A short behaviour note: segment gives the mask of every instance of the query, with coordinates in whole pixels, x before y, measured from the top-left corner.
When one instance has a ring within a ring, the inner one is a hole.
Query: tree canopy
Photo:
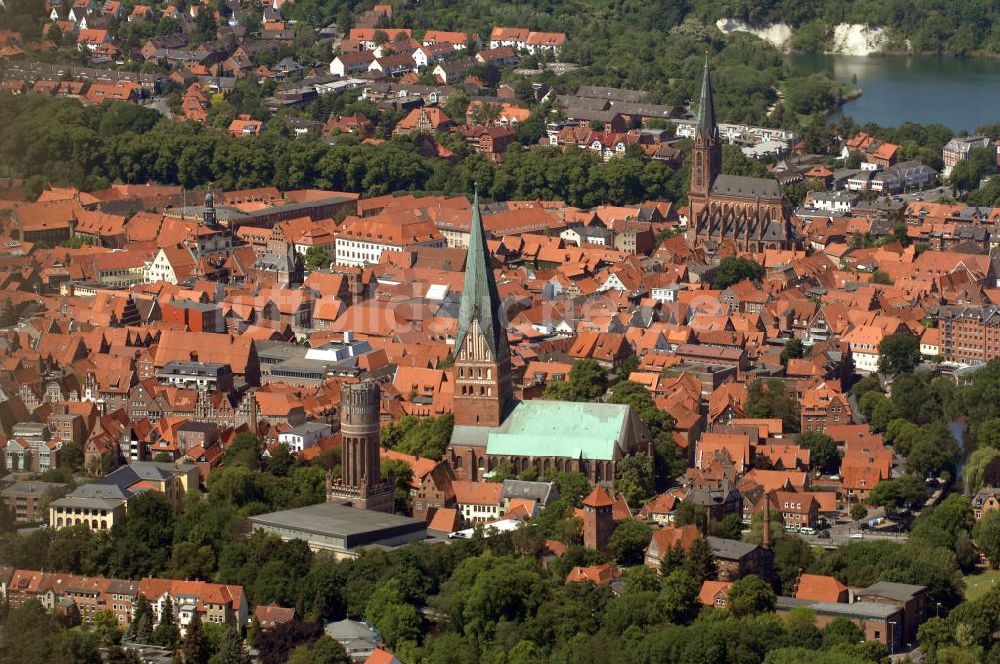
[[[765,273],[763,266],[748,258],[729,256],[724,256],[715,270],[712,282],[713,289],[725,289],[734,284],[747,279],[755,281],[762,279]]]

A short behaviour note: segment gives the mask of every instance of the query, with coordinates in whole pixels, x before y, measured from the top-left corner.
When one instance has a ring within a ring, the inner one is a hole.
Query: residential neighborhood
[[[865,93],[862,84],[787,67],[777,46],[723,18],[622,11],[665,43],[660,54],[593,32],[565,9],[494,12],[430,5],[250,2],[150,4],[0,1],[0,517],[0,661],[245,663],[630,662],[988,662],[998,655],[1000,522],[1000,123],[965,129],[906,121],[893,128],[833,113]],[[797,51],[809,35],[795,18]]]

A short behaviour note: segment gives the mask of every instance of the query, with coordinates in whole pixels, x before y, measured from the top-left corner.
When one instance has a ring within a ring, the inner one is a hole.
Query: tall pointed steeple
[[[500,426],[513,402],[513,386],[510,353],[499,295],[492,268],[478,200],[478,189],[473,201],[469,244],[466,262],[463,294],[459,311],[457,334],[453,353],[455,370],[454,413],[456,425],[485,426]],[[474,473],[462,479],[477,479],[475,465],[470,457],[465,472]]]
[[[700,133],[706,140],[710,138],[714,140],[717,136],[717,130],[709,66],[709,60],[708,55],[706,52],[702,84],[697,119],[696,132],[696,136]]]
[[[697,114],[694,141],[691,153],[691,176],[688,199],[689,206],[688,241],[694,246],[699,226],[704,220],[704,215],[710,206],[712,188],[717,176],[721,173],[722,159],[722,149],[717,128],[708,58],[706,53],[699,106]]]
[[[506,345],[506,336],[501,319],[501,303],[492,268],[489,261],[489,253],[478,201],[478,186],[473,201],[469,246],[467,255],[464,279],[464,289],[459,312],[458,326],[455,349],[460,348],[471,327],[473,321],[477,321],[480,329],[494,358],[498,357],[501,344]]]

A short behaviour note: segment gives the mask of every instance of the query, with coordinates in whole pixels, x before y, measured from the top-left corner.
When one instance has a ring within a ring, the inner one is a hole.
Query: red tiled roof
[[[614,503],[604,488],[598,485],[592,491],[583,501],[584,506],[596,508],[601,507],[612,507]]]

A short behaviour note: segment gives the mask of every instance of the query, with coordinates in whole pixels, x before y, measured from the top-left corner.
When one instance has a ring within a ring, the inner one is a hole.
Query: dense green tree
[[[800,574],[801,570],[808,568],[813,562],[814,558],[813,550],[805,540],[792,534],[788,534],[781,529],[776,529],[772,548],[774,555],[774,570],[784,594],[790,595],[794,593],[794,588]]]
[[[269,457],[267,463],[267,472],[278,477],[284,477],[288,475],[294,462],[291,452],[288,445],[283,443],[279,443]]]
[[[893,381],[891,398],[893,405],[901,418],[916,424],[925,424],[939,418],[943,414],[932,386],[925,377],[913,375],[900,375]]]
[[[803,432],[798,439],[799,445],[810,450],[810,462],[812,467],[820,470],[825,473],[834,473],[839,468],[841,456],[833,439],[829,436],[820,432]]]
[[[390,646],[395,646],[404,641],[416,641],[420,634],[420,619],[414,607],[406,601],[398,579],[389,579],[377,585],[366,606],[365,616],[379,631]]]
[[[790,642],[811,650],[819,649],[822,644],[822,634],[816,625],[816,612],[804,607],[797,607],[788,612],[785,618],[785,626],[788,633]]]
[[[65,571],[77,574],[94,574],[99,571],[92,557],[93,553],[101,546],[101,542],[106,536],[82,524],[55,530],[52,534],[44,564],[48,569]]]
[[[966,159],[959,161],[952,169],[950,177],[951,182],[958,191],[971,191],[979,188],[979,184],[983,176],[996,170],[995,154],[990,148],[973,148]]]
[[[636,454],[624,458],[617,464],[615,488],[620,493],[624,495],[629,505],[634,508],[640,507],[651,497],[653,489],[653,467],[652,460],[644,454]]]
[[[879,371],[884,374],[902,374],[911,373],[921,361],[919,341],[912,335],[905,332],[897,332],[882,339],[878,346],[879,358]]]
[[[731,514],[718,521],[713,521],[709,523],[709,531],[710,535],[726,539],[732,539],[737,540],[741,537],[743,529],[743,522],[740,514]]]
[[[661,578],[657,571],[646,565],[640,565],[625,570],[625,592],[659,591],[661,588]]]
[[[413,470],[409,463],[403,460],[395,459],[388,459],[382,463],[382,472],[384,476],[392,478],[394,489],[395,506],[397,513],[409,514],[412,508],[411,483],[413,479]]]
[[[686,553],[683,565],[683,569],[700,585],[704,581],[715,577],[717,569],[717,564],[712,554],[711,547],[706,539],[699,537],[692,544]]]
[[[852,645],[864,640],[865,636],[861,628],[851,621],[845,618],[835,618],[826,625],[823,630],[823,645],[828,648],[832,648],[838,645]]]
[[[210,645],[204,632],[200,613],[196,610],[192,616],[182,640],[181,649],[185,664],[207,664],[211,654]]]
[[[722,258],[715,271],[712,283],[714,289],[723,290],[734,284],[747,279],[758,281],[764,277],[765,271],[761,265],[750,259],[732,256],[727,256]]]
[[[769,585],[756,575],[748,575],[741,578],[734,583],[728,594],[728,608],[735,616],[746,616],[774,610],[776,599],[776,595]]]
[[[323,632],[322,627],[315,623],[296,620],[279,624],[272,628],[262,632],[258,642],[258,653],[259,661],[263,664],[284,664],[295,649],[304,645],[309,646],[320,638]],[[238,657],[243,657],[231,643],[225,650]]]
[[[930,618],[918,628],[917,635],[921,645],[921,649],[931,661],[937,661],[938,651],[954,644],[954,632],[946,619],[935,616]]]
[[[227,448],[223,458],[223,463],[227,466],[231,466],[240,465],[252,469],[258,469],[260,466],[261,440],[256,436],[247,432],[238,433],[232,445]]]
[[[583,359],[574,363],[566,381],[553,381],[546,386],[544,398],[552,400],[583,402],[593,401],[604,394],[607,389],[607,373],[595,360]]]
[[[964,466],[962,478],[967,492],[974,494],[982,488],[984,481],[983,475],[986,467],[992,461],[1000,456],[1000,449],[988,446],[986,447],[981,447],[972,452]],[[1000,421],[996,424],[1000,425]]]
[[[860,378],[852,387],[851,392],[855,398],[860,400],[863,396],[869,392],[882,392],[881,385],[877,377],[872,375]]]
[[[684,569],[677,569],[666,576],[663,580],[657,603],[667,621],[677,624],[685,624],[691,621],[698,613],[701,607],[699,596],[701,584]]]
[[[250,664],[250,658],[239,632],[233,626],[227,626],[225,630],[217,652],[212,658],[212,664]]]
[[[381,435],[381,442],[384,447],[413,455],[437,460],[441,458],[450,440],[454,422],[454,417],[450,414],[434,418],[418,418],[411,416],[405,416],[396,423],[383,428]]]
[[[786,394],[784,385],[781,380],[772,378],[764,380],[758,379],[753,381],[748,388],[748,397],[746,409],[747,416],[755,418],[781,418],[785,432],[798,432],[801,425],[799,405],[796,400]]]
[[[108,646],[120,643],[123,635],[118,623],[117,617],[113,611],[109,609],[104,609],[93,614],[91,621],[95,631],[104,645]]]
[[[913,475],[906,475],[902,477],[885,480],[876,485],[869,496],[868,501],[872,505],[884,507],[890,512],[902,508],[912,508],[922,503],[927,497],[926,485],[920,477]]]
[[[805,348],[801,340],[797,339],[791,339],[786,342],[780,356],[780,360],[783,366],[787,367],[789,359],[798,359],[804,357],[805,353]]]
[[[178,646],[180,639],[180,631],[175,619],[173,603],[171,597],[168,595],[163,602],[160,612],[160,617],[158,622],[152,633],[151,639],[151,643],[168,649],[173,650]]]
[[[653,439],[655,457],[654,462],[655,475],[664,480],[672,479],[683,473],[687,464],[687,458],[674,441],[672,433],[675,426],[674,418],[667,412],[657,407],[647,389],[639,383],[629,380],[625,380],[616,384],[607,402],[628,405],[640,419],[649,431]],[[640,498],[636,495],[632,495],[635,500]]]
[[[590,493],[591,489],[590,484],[585,475],[579,472],[573,471],[558,471],[551,477],[546,478],[554,482],[560,494],[560,498],[569,502],[575,507],[580,507],[584,498]]]
[[[288,664],[350,664],[351,660],[342,644],[325,635],[310,645],[299,646],[293,650],[288,660]]]
[[[921,429],[919,425],[904,418],[900,417],[892,420],[888,423],[884,436],[887,443],[891,444],[896,452],[903,456],[908,455],[915,441],[920,437]]]
[[[154,624],[154,617],[152,609],[148,600],[141,592],[137,597],[133,612],[133,616],[128,628],[127,635],[129,639],[138,643],[150,643]]]
[[[310,270],[327,269],[332,264],[332,259],[327,251],[321,246],[310,246],[305,253],[305,267]]]
[[[674,526],[679,527],[693,524],[700,528],[706,523],[706,511],[702,506],[692,501],[683,501],[675,508],[673,522]]]
[[[977,547],[986,554],[991,566],[995,569],[1000,567],[1000,512],[993,510],[986,512],[976,524],[973,530],[973,534]]]
[[[125,519],[118,522],[111,528],[112,548],[108,563],[111,575],[122,578],[136,578],[155,575],[166,568],[171,552],[174,523],[173,508],[165,495],[155,491],[146,491],[130,499],[128,513]]]
[[[608,542],[608,549],[619,565],[624,566],[640,565],[643,560],[645,547],[649,545],[652,534],[652,528],[646,523],[637,519],[625,519],[618,524]]]
[[[919,477],[925,477],[952,472],[958,453],[958,445],[951,433],[943,421],[939,420],[923,426],[919,435],[913,444],[906,458],[906,469]]]

